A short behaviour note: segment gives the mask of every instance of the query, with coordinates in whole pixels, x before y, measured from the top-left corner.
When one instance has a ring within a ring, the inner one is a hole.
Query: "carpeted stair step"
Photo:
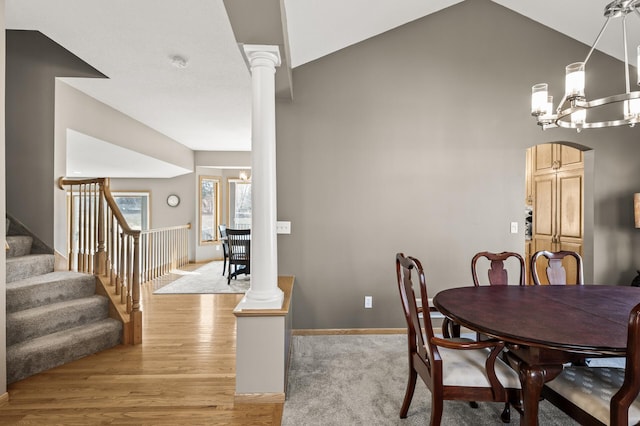
[[[37,276],[30,277],[19,281],[8,282],[6,286],[6,312],[10,313],[67,300],[89,297],[95,294],[96,284],[96,278],[92,275],[68,271],[56,271]]]
[[[96,295],[80,299],[75,299],[7,314],[7,345],[11,345],[82,325],[108,318],[108,300],[105,296]]]
[[[12,383],[35,374],[115,346],[121,343],[122,325],[119,321],[109,318],[100,321],[62,331],[7,347],[7,383]]]
[[[31,254],[23,256],[10,258],[6,258],[6,282],[8,283],[20,280],[34,276],[48,273],[54,271],[54,264],[55,260],[54,255],[46,254]]]
[[[10,249],[6,253],[6,257],[9,258],[24,256],[30,254],[33,241],[33,238],[29,236],[7,236],[6,241]]]

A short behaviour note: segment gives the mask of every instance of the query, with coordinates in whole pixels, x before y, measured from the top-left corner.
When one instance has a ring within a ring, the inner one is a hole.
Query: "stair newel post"
[[[140,309],[140,264],[139,251],[140,253],[139,236],[140,234],[138,230],[133,236],[133,276],[131,286],[131,292],[132,296],[131,305],[130,318],[132,323],[133,341],[134,344],[140,344],[142,341],[142,313]]]
[[[99,192],[97,200],[97,251],[95,259],[94,270],[98,275],[106,275],[107,266],[105,246],[105,225],[106,221],[105,206],[105,201],[104,186],[108,184],[108,180],[106,179],[99,183]]]

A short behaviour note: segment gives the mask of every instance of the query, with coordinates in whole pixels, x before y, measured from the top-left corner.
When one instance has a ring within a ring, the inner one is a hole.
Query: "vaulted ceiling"
[[[40,31],[105,74],[109,79],[68,79],[67,83],[194,150],[208,151],[225,150],[250,150],[250,76],[237,42],[270,43],[256,39],[262,35],[258,30],[268,17],[252,8],[249,0],[198,0],[109,0],[6,0],[6,24],[8,29],[27,29]],[[449,0],[386,0],[373,2],[366,0],[271,0],[267,4],[273,5],[281,23],[282,53],[292,69],[381,33],[460,2]],[[541,0],[524,2],[520,0],[493,0],[499,4],[588,45],[592,44],[604,21],[603,12],[606,1],[592,0]],[[621,60],[624,56],[617,31],[608,31],[599,44],[599,49]],[[640,38],[640,25],[631,26],[630,45],[635,45]],[[185,59],[183,65],[176,56]],[[638,21],[637,15],[629,18]]]

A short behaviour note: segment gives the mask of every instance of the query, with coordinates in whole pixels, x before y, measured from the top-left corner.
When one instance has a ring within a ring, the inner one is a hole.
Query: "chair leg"
[[[222,274],[224,277],[226,269],[227,257],[225,256],[223,260],[223,270]]]
[[[437,398],[432,391],[432,402],[431,411],[430,426],[440,426],[443,412],[443,402],[442,398]]]
[[[479,407],[478,403],[474,401],[469,401],[469,404],[471,408],[476,409]]]
[[[411,403],[414,392],[417,379],[417,372],[410,366],[409,378],[402,406],[400,412],[400,418],[406,418],[407,416],[408,410]]]
[[[503,423],[510,423],[510,403],[506,401],[504,409],[500,417]]]

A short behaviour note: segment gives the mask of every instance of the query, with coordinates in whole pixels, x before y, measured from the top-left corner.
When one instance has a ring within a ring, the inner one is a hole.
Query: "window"
[[[200,176],[200,244],[207,244],[214,243],[218,238],[218,228],[220,217],[219,213],[220,209],[219,190],[220,182],[220,178],[205,176]]]
[[[114,199],[125,219],[129,227],[134,230],[145,230],[149,229],[149,192],[112,192]]]
[[[251,195],[251,182],[241,179],[228,179],[229,215],[229,228],[236,229],[246,229],[251,228],[251,216],[252,212]]]

